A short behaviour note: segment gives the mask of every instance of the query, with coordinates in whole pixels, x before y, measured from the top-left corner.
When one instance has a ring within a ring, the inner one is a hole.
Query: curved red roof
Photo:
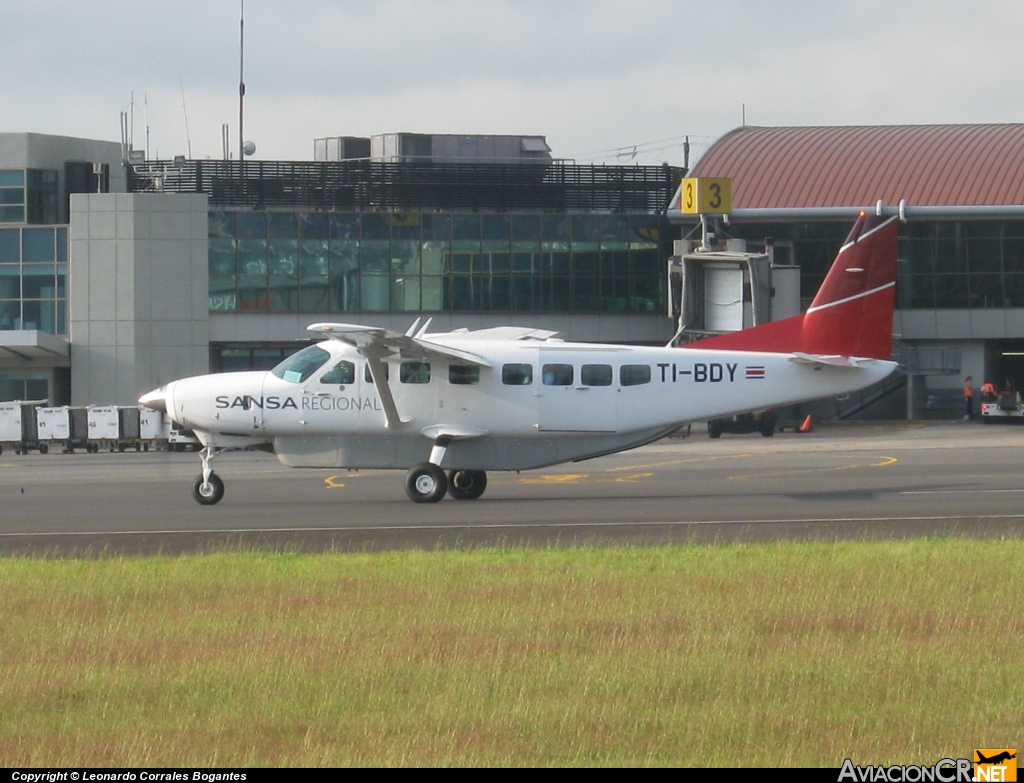
[[[911,206],[1024,205],[1024,124],[965,125],[859,126],[833,127],[740,127],[717,140],[695,165],[689,177],[731,177],[733,208],[855,207],[873,205],[881,198],[886,205],[897,205],[902,198]]]

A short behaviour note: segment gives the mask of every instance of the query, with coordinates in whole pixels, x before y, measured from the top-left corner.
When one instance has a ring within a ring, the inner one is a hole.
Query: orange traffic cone
[[[811,415],[807,415],[803,422],[799,427],[798,431],[802,433],[807,433],[813,431],[812,417]]]

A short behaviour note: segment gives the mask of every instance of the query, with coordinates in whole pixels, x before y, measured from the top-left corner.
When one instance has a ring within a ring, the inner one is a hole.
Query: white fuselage
[[[615,452],[653,440],[684,423],[855,391],[883,379],[896,365],[884,360],[861,360],[848,367],[795,361],[792,354],[585,344],[534,340],[484,340],[445,335],[442,344],[483,356],[491,365],[468,369],[457,360],[430,358],[429,381],[423,368],[395,355],[387,360],[390,387],[401,422],[388,426],[385,406],[367,371],[367,362],[353,346],[332,339],[318,344],[331,357],[305,380],[284,379],[269,372],[226,373],[181,379],[166,386],[167,413],[177,422],[195,430],[204,443],[230,447],[272,442],[280,461],[297,467],[406,468],[426,460],[438,435],[452,438],[440,467],[488,470],[520,470]],[[342,361],[353,364],[346,383],[324,383],[325,376]]]

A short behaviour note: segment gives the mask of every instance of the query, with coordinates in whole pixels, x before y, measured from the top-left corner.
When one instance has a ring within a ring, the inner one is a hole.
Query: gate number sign
[[[685,214],[727,214],[732,211],[731,202],[731,180],[727,178],[687,178],[682,180],[680,207],[681,212]]]

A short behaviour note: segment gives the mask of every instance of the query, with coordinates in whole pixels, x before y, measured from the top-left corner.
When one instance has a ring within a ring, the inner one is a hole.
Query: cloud
[[[246,135],[256,140],[261,158],[310,158],[313,137],[400,132],[547,134],[556,154],[568,156],[690,135],[698,146],[739,124],[745,103],[748,123],[778,125],[1021,121],[1023,7],[1011,2],[964,4],[947,0],[893,4],[877,0],[838,5],[807,0],[688,2],[677,0],[449,0],[292,0],[247,0],[245,27]],[[151,151],[166,155],[186,151],[182,88],[194,155],[220,155],[220,124],[237,125],[238,2],[171,0],[159,3],[100,0],[72,4],[50,0],[5,0],[0,42],[6,61],[19,63],[17,74],[0,82],[0,130],[27,130],[112,139],[118,138],[118,114],[128,107],[133,90],[137,104],[148,102]],[[641,155],[642,162],[681,162],[681,139]],[[137,109],[136,147],[145,133],[141,110]]]

